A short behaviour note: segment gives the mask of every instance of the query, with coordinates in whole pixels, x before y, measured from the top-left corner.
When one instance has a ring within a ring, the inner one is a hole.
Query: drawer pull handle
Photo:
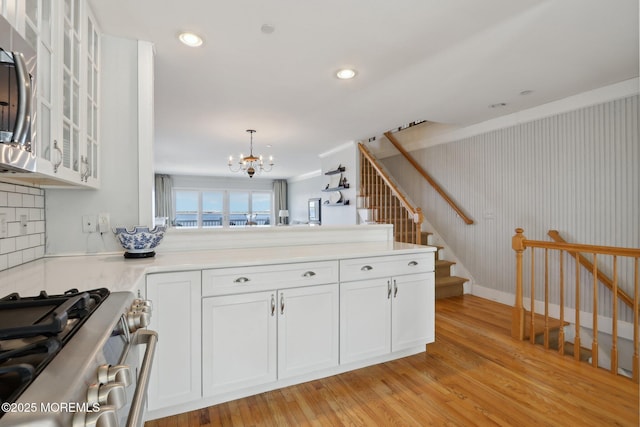
[[[373,269],[373,267],[369,265],[363,265],[365,266],[361,267],[361,271],[369,271]]]
[[[417,266],[418,264],[418,262],[416,261],[410,261],[408,264],[408,266]]]
[[[309,271],[305,272],[302,276],[305,277],[312,277],[316,275],[317,274],[313,271]]]
[[[275,297],[272,293],[271,298],[271,316],[273,317],[275,313],[276,304]]]
[[[280,303],[280,311],[281,315],[284,314],[285,303],[284,300],[284,296],[285,295],[281,294]]]
[[[398,297],[397,296],[398,291],[398,287],[396,283],[396,282],[395,278],[393,281],[394,289],[394,298]]]
[[[387,283],[388,287],[387,296],[387,298],[390,299],[392,291],[391,284],[391,283],[388,279]]]
[[[235,282],[233,283],[245,283],[250,281],[250,279],[246,277],[239,277],[233,281]]]

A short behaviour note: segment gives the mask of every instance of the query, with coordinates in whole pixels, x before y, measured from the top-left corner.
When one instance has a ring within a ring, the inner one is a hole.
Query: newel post
[[[525,311],[523,305],[523,265],[522,261],[523,257],[523,253],[526,247],[525,242],[526,238],[523,234],[524,229],[520,228],[515,229],[516,234],[512,238],[512,247],[516,254],[516,291],[515,302],[512,313],[512,337],[519,340],[524,340]]]

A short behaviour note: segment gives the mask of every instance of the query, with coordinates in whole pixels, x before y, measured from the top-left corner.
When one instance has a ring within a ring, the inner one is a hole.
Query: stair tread
[[[468,279],[460,277],[454,276],[448,276],[446,277],[436,278],[435,285],[437,287],[453,286],[457,285],[462,284],[468,281]]]
[[[441,267],[448,267],[456,264],[456,262],[445,260],[436,260],[435,263],[436,268]]]

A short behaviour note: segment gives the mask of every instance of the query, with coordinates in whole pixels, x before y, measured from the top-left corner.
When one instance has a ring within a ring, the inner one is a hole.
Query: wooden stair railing
[[[462,210],[449,196],[431,176],[426,171],[401,145],[397,139],[393,135],[390,131],[384,133],[384,135],[396,148],[412,165],[432,187],[449,205],[462,219],[466,224],[470,225],[475,222],[465,214]]]
[[[594,267],[592,263],[586,258],[582,254],[573,252],[575,253],[569,253],[573,258],[578,260],[581,265],[587,269],[587,271],[593,271]],[[598,270],[597,275],[598,280],[610,290],[613,291],[613,280],[603,273],[602,271]],[[618,289],[618,298],[631,308],[633,307],[633,298],[621,289]],[[550,237],[555,241],[561,243],[569,243],[562,238],[557,230],[549,230],[548,235]]]
[[[640,333],[639,322],[640,300],[640,249],[590,245],[531,240],[526,239],[521,228],[517,228],[512,239],[512,247],[516,254],[516,295],[512,318],[512,337],[521,340],[525,340],[525,327],[529,327],[528,337],[532,343],[535,342],[536,317],[535,310],[535,259],[534,248],[544,249],[544,342],[547,343],[550,329],[549,302],[549,251],[559,251],[559,324],[566,324],[564,317],[564,297],[565,291],[563,253],[567,253],[579,259],[579,253],[593,254],[593,261],[589,266],[593,279],[593,300],[590,307],[593,313],[593,339],[591,349],[592,366],[598,367],[598,314],[599,310],[598,291],[599,273],[597,260],[599,256],[611,256],[613,261],[613,278],[611,282],[611,289],[613,294],[611,314],[612,328],[611,365],[610,370],[613,375],[618,375],[618,303],[621,293],[618,282],[618,257],[633,259],[633,298],[629,297],[633,314],[633,339],[632,378],[635,383],[640,383]],[[576,331],[574,345],[574,356],[577,361],[580,357],[580,318],[581,306],[580,291],[581,287],[580,270],[576,262],[575,275],[575,318],[574,323]],[[527,248],[531,248],[531,284],[530,307],[529,311],[530,325],[525,324],[527,314],[523,302],[524,273],[523,268],[523,254]],[[564,342],[563,328],[559,328],[559,342]],[[559,351],[563,354],[563,346],[560,344]]]
[[[406,196],[399,189],[375,158],[363,144],[358,144],[360,153],[361,175],[360,196],[365,198],[367,207],[375,212],[374,220],[379,223],[393,224],[395,241],[417,244],[421,244],[421,233],[422,223],[424,219],[421,209],[413,206]]]

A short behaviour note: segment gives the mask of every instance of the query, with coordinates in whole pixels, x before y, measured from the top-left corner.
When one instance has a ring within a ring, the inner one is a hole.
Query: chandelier
[[[250,133],[250,155],[248,156],[240,155],[239,161],[237,163],[238,167],[234,169],[233,165],[234,161],[233,156],[229,157],[228,165],[230,170],[233,172],[246,172],[251,179],[256,173],[266,172],[270,172],[274,164],[273,157],[269,156],[269,161],[268,168],[265,167],[262,155],[256,157],[253,154],[253,134],[257,131],[249,128],[246,132]]]

